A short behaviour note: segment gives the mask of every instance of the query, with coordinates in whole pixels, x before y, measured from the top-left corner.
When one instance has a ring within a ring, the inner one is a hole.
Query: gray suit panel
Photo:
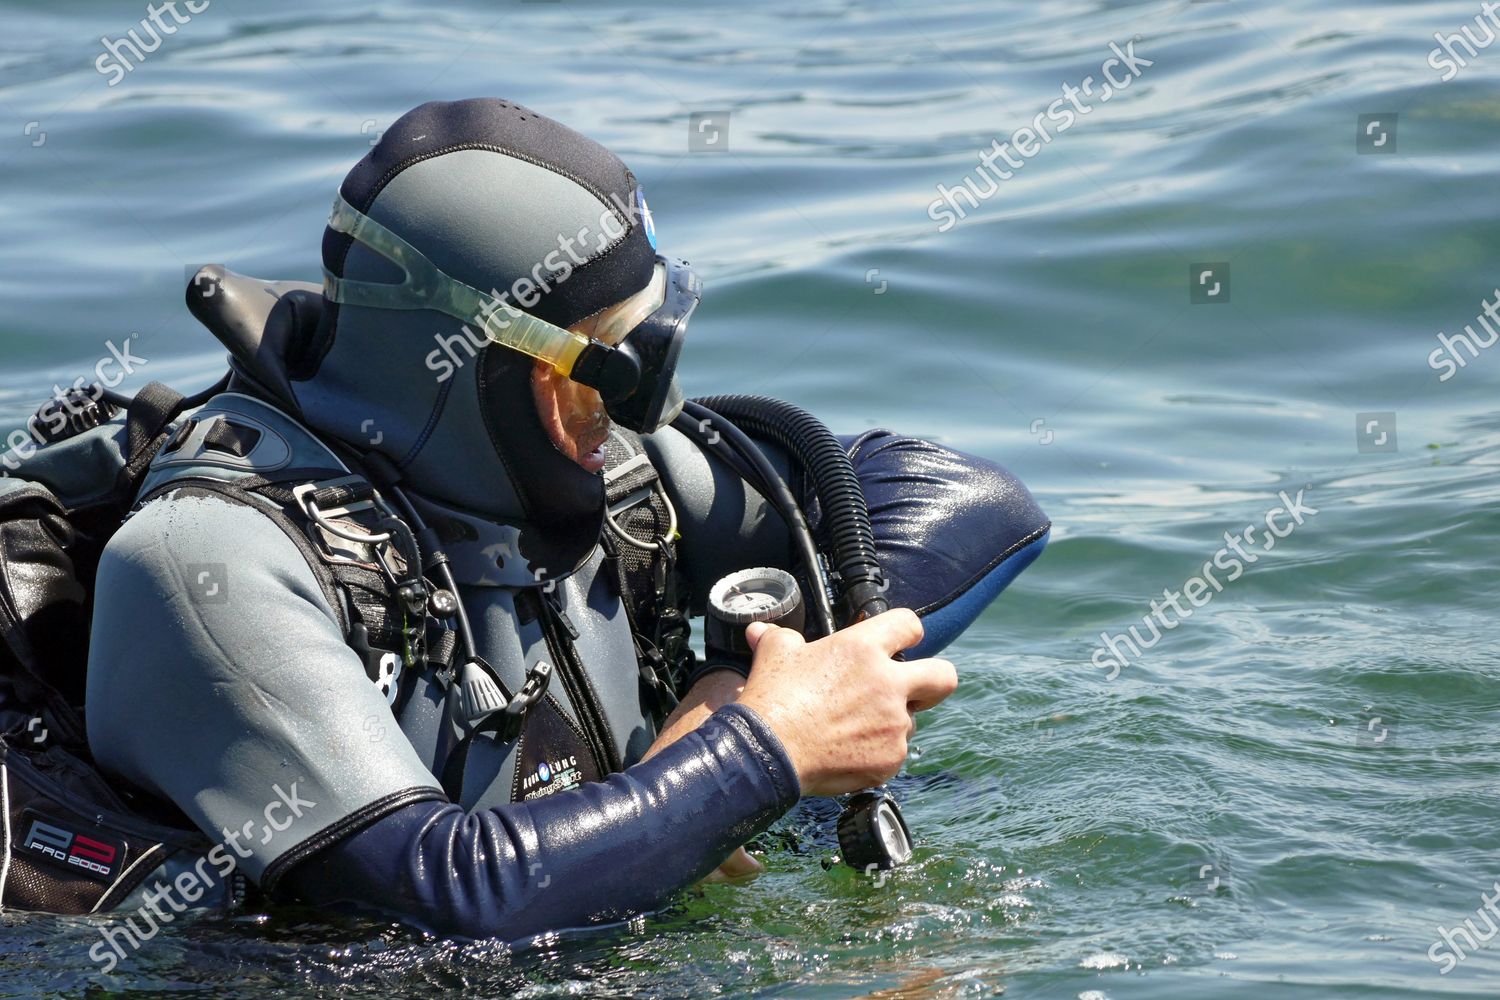
[[[247,851],[242,867],[255,879],[277,858],[418,798],[442,798],[439,784],[419,759],[340,631],[337,620],[303,555],[273,521],[255,510],[208,496],[170,496],[148,504],[125,524],[105,552],[99,573],[87,691],[89,743],[97,760],[138,786],[177,804],[201,829],[234,836]]]

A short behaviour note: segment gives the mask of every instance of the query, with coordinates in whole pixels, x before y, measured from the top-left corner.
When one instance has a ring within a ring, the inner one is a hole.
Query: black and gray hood
[[[604,507],[604,484],[554,448],[537,414],[531,387],[532,358],[482,338],[479,326],[430,309],[377,308],[323,300],[316,323],[286,338],[279,360],[285,371],[259,381],[279,383],[295,415],[317,431],[360,451],[377,451],[396,465],[414,493],[465,514],[467,523],[496,522],[518,528],[520,553],[533,574],[565,575],[582,563],[599,537]],[[397,235],[449,276],[488,293],[505,293],[516,308],[565,328],[639,291],[651,281],[657,258],[649,211],[634,176],[616,156],[594,141],[525,107],[493,98],[424,104],[400,118],[344,180],[339,195],[347,205]],[[398,284],[409,278],[398,265],[347,234],[328,228],[321,256],[331,279]]]

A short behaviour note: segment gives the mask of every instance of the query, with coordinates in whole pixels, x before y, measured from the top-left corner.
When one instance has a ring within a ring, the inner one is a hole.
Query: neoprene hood
[[[635,176],[614,154],[589,138],[521,106],[493,98],[423,104],[396,121],[342,183],[339,195],[349,207],[393,233],[443,273],[558,327],[568,327],[646,288],[658,263],[650,215]],[[289,371],[301,414],[310,425],[363,451],[376,450],[398,465],[411,489],[431,499],[523,529],[523,554],[555,575],[575,569],[598,539],[604,505],[603,482],[554,448],[537,414],[531,387],[534,358],[484,339],[478,325],[432,309],[386,308],[326,301],[318,331],[291,362]],[[330,282],[410,284],[401,267],[344,232],[327,229],[322,256]]]

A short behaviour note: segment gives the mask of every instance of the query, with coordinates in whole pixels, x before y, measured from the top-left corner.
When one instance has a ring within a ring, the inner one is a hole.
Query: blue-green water
[[[1497,76],[1500,51],[1481,52],[1449,83],[1427,62],[1435,34],[1477,29],[1478,2],[1152,2],[707,4],[263,2],[215,0],[112,88],[93,62],[146,15],[143,3],[9,4],[0,56],[0,414],[7,434],[59,383],[90,373],[113,341],[150,360],[134,377],[206,385],[222,360],[180,305],[185,267],[212,260],[267,277],[312,277],[334,185],[389,121],[425,99],[505,95],[576,126],[617,149],[646,182],[664,247],[695,261],[709,282],[685,369],[690,392],[763,391],[799,401],[845,432],[883,424],[1005,461],[1029,483],[1057,524],[1051,550],[954,649],[961,693],[926,721],[904,793],[921,845],[918,861],[879,887],[822,863],[832,852],[805,815],[766,843],[769,873],[751,885],[694,892],[673,913],[526,956],[432,943],[389,928],[283,913],[169,929],[108,978],[94,975],[88,922],[7,916],[0,932],[0,996],[83,995],[92,987],[186,995],[576,995],[1160,998],[1486,996],[1500,992],[1500,940],[1478,946],[1446,976],[1428,954],[1442,928],[1473,921],[1500,874],[1500,628],[1494,622],[1500,422],[1494,404],[1500,349],[1482,353],[1442,382],[1427,357],[1495,298]],[[959,225],[940,233],[927,206],[976,170],[977,151],[1025,126],[1129,42],[1152,66],[1039,146]],[[1101,634],[1137,629],[1164,588],[1179,590],[1246,525],[1262,523],[1284,489],[1319,511],[1226,583],[1119,673],[1090,663]],[[699,142],[717,134],[724,151],[689,152],[693,113],[711,112]]]

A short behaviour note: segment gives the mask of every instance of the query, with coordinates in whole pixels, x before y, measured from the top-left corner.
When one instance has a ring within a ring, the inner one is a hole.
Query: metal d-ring
[[[359,544],[374,544],[390,541],[393,537],[392,532],[374,533],[356,533],[338,525],[326,517],[321,511],[309,490],[298,497],[304,510],[318,526],[339,538]]]
[[[631,536],[620,527],[606,505],[605,516],[606,524],[619,539],[630,545],[644,551],[655,552],[662,548],[660,544],[653,542],[642,542]],[[679,525],[677,513],[665,489],[654,490],[661,498],[668,512],[669,524],[667,532],[662,537],[669,539],[676,537]]]

